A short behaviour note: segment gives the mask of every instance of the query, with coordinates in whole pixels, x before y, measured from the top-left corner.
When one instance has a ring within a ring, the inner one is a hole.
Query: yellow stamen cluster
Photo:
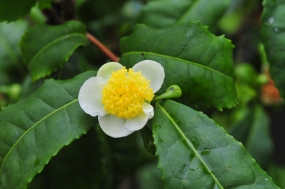
[[[113,73],[108,82],[104,87],[102,93],[102,102],[104,106],[105,111],[110,114],[114,115],[120,118],[127,118],[125,119],[131,118],[142,112],[142,105],[145,101],[149,102],[153,99],[154,95],[152,88],[150,88],[150,81],[145,78],[140,72],[135,72],[131,69],[127,70],[126,68],[123,68]]]

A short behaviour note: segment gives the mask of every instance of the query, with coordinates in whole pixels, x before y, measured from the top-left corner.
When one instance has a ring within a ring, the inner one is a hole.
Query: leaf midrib
[[[44,120],[51,116],[57,112],[78,101],[78,99],[75,99],[70,102],[56,109],[35,123],[28,129],[24,132],[22,136],[12,145],[10,149],[7,153],[2,162],[0,169],[0,177],[1,175],[3,166],[5,161],[9,155],[10,153],[23,137],[33,129],[34,129],[36,125],[37,125]]]
[[[223,189],[223,187],[215,176],[214,174],[213,176],[212,170],[208,167],[206,163],[198,152],[195,148],[191,141],[189,140],[188,139],[183,132],[179,127],[177,124],[168,113],[158,102],[157,104],[162,111],[168,119],[172,122],[176,129],[182,137],[186,142],[186,143],[190,149],[194,152],[196,156],[207,170],[214,180],[217,185],[222,189]]]
[[[85,37],[82,33],[73,33],[71,34],[66,34],[55,39],[49,43],[47,44],[37,52],[29,62],[28,65],[29,68],[32,67],[33,62],[35,62],[34,60],[44,51],[50,47],[54,44],[63,39],[64,38],[66,38],[68,36],[78,36],[82,38],[86,38]]]
[[[138,51],[130,51],[132,52],[127,52],[122,55],[133,54],[147,54],[152,55],[159,56],[167,58],[172,59],[179,61],[184,62],[188,64],[196,65],[197,66],[202,67],[209,70],[213,72],[215,72],[223,76],[230,78],[231,80],[235,80],[233,78],[227,75],[212,68],[198,63],[193,62],[183,59],[179,58],[166,55],[156,53],[152,52]]]

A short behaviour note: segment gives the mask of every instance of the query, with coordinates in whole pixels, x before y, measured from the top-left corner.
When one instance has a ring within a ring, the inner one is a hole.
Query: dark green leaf
[[[269,160],[272,154],[273,148],[273,144],[270,133],[269,128],[269,120],[268,116],[261,106],[256,106],[254,107],[246,108],[242,109],[245,115],[241,118],[230,127],[228,131],[235,139],[243,143],[245,147],[254,159],[258,162],[260,166],[265,168],[268,164],[268,160]]]
[[[40,78],[50,74],[64,64],[69,58],[72,54],[74,50],[78,47],[82,45],[86,45],[88,41],[85,35],[86,31],[84,25],[77,21],[70,21],[58,26],[38,25],[32,28],[26,33],[21,42],[21,47],[23,54],[24,62],[32,76],[33,80],[36,80]]]
[[[29,12],[32,6],[34,6],[36,2],[36,0],[25,0],[21,1],[11,0],[1,0],[0,3],[0,22],[5,20],[9,21],[13,21],[23,17],[27,15]]]
[[[272,177],[273,181],[278,184],[281,188],[285,188],[285,179],[284,181],[285,175],[285,167],[277,164],[272,164],[269,169],[269,173]]]
[[[171,85],[175,84],[180,86],[184,98],[194,104],[211,105],[219,109],[225,108],[230,108],[236,105],[237,101],[235,86],[235,75],[232,60],[232,52],[233,46],[230,41],[221,36],[217,37],[212,34],[204,27],[197,23],[192,23],[188,22],[161,29],[154,29],[143,25],[139,25],[131,36],[123,38],[120,43],[121,47],[122,55],[120,62],[128,67],[131,67],[138,62],[147,59],[157,61],[164,67],[166,75],[163,85],[158,94],[162,93]]]
[[[266,167],[271,156],[273,151],[273,142],[271,138],[269,124],[269,118],[268,116],[261,106],[256,106],[254,109],[254,117],[253,122],[250,129],[249,135],[245,144],[245,146],[247,150],[251,155],[262,167]]]
[[[271,75],[275,82],[275,84],[279,89],[283,97],[285,97],[285,71],[284,73],[285,65],[285,52],[284,54],[285,44],[285,0],[264,0],[263,2],[264,6],[264,10],[262,19],[263,23],[262,34],[266,52],[268,60],[270,64],[270,69]]]
[[[230,2],[229,0],[217,0],[213,1],[205,0],[162,0],[150,2],[144,7],[141,13],[138,18],[138,23],[143,23],[149,26],[156,28],[160,28],[169,26],[178,23],[187,22],[192,20],[199,21],[204,25],[208,26],[212,29],[216,28],[217,24],[217,20],[223,15],[227,8]]]
[[[136,174],[136,180],[138,181],[139,185],[139,189],[163,189],[163,182],[161,179],[161,174],[158,168],[157,167],[157,163],[155,160],[155,162],[145,165],[138,170]]]
[[[51,8],[51,2],[55,1],[53,0],[40,0],[39,3],[39,8],[42,9],[47,8]]]
[[[164,101],[156,104],[155,115],[151,122],[153,129],[153,133],[159,161],[159,167],[162,172],[162,177],[165,182],[165,188],[173,189],[192,188],[212,188],[219,189],[241,188],[245,189],[260,188],[278,188],[271,179],[259,166],[246,151],[242,145],[226,133],[224,129],[217,125],[205,115],[188,107],[172,101]]]
[[[38,174],[28,186],[29,189],[86,189],[90,188],[95,189],[99,189],[100,182],[102,182],[102,178],[107,174],[105,167],[102,166],[102,162],[106,160],[100,150],[99,146],[101,146],[101,141],[99,141],[98,133],[92,129],[85,135],[84,135],[78,140],[73,141],[70,145],[66,146],[60,150],[60,152],[54,157],[51,160],[45,167],[42,173]]]
[[[45,165],[64,145],[68,145],[73,140],[79,137],[94,125],[95,120],[82,111],[79,105],[77,97],[79,89],[85,80],[97,74],[95,72],[87,72],[72,79],[64,81],[60,81],[48,80],[33,94],[26,99],[2,109],[0,115],[0,188],[6,189],[19,188],[25,188],[35,175],[42,170]]]

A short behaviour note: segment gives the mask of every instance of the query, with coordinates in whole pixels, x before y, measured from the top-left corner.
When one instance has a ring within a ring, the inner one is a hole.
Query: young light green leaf
[[[217,0],[213,1],[205,0],[161,0],[159,1],[150,1],[142,10],[138,18],[138,23],[143,23],[149,26],[156,28],[161,28],[173,25],[173,24],[178,23],[187,22],[192,20],[199,21],[204,25],[210,26],[210,29],[215,29],[217,25],[217,21],[223,15],[230,3],[230,0]]]
[[[215,122],[202,113],[173,101],[168,100],[163,102],[156,102],[155,115],[151,122],[153,129],[154,142],[157,150],[156,153],[159,159],[159,167],[162,172],[162,177],[165,182],[165,188],[169,189],[188,188],[215,188],[220,189],[241,188],[245,189],[260,188],[268,188],[273,189],[279,187],[274,184],[271,179],[250,156],[241,144],[228,135],[223,128],[215,124]]]
[[[211,105],[221,110],[223,107],[230,108],[236,105],[237,101],[235,86],[235,76],[232,58],[232,52],[233,46],[230,41],[221,36],[217,37],[212,34],[204,27],[201,24],[189,22],[175,25],[160,29],[154,29],[144,25],[138,25],[133,34],[128,37],[122,38],[120,45],[122,53],[120,62],[128,67],[131,67],[138,62],[147,59],[157,61],[164,67],[166,76],[163,85],[158,94],[162,94],[170,85],[178,85],[182,91],[182,97],[185,101],[189,101],[194,104]]]
[[[4,189],[17,188],[26,188],[27,185],[37,173],[42,171],[43,168],[49,161],[64,145],[68,145],[73,140],[79,137],[94,125],[95,120],[83,112],[79,105],[77,98],[79,89],[85,80],[97,74],[94,72],[87,72],[72,79],[63,81],[48,80],[33,94],[25,99],[15,104],[2,109],[0,115],[0,188]]]
[[[0,3],[0,22],[3,21],[14,21],[27,15],[32,7],[33,6],[35,5],[36,1],[37,0],[26,0],[22,1],[6,0],[1,0]]]
[[[25,64],[32,76],[33,80],[36,80],[40,78],[50,74],[64,64],[69,58],[77,47],[88,44],[88,41],[85,35],[86,31],[84,25],[77,21],[70,21],[58,26],[50,26],[42,24],[36,26],[32,28],[26,33],[21,42],[21,47]]]
[[[270,64],[270,72],[275,84],[279,89],[283,97],[285,97],[285,71],[284,73],[285,65],[285,55],[284,51],[285,45],[285,11],[284,13],[285,5],[285,0],[278,0],[280,1],[272,0],[264,0],[263,2],[264,8],[262,20],[263,22],[262,35],[266,53],[267,53],[267,57]]]

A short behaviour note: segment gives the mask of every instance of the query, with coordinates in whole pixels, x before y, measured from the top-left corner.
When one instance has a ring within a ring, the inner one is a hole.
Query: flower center
[[[149,102],[153,99],[154,95],[152,88],[150,88],[150,81],[145,78],[140,72],[135,72],[131,69],[127,70],[125,67],[121,69],[113,72],[107,84],[103,87],[102,96],[102,102],[104,106],[105,111],[110,114],[114,115],[120,118],[124,118],[128,119],[133,117],[142,112],[142,106],[145,101]]]

